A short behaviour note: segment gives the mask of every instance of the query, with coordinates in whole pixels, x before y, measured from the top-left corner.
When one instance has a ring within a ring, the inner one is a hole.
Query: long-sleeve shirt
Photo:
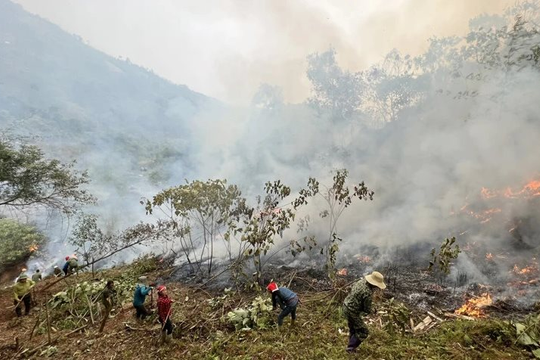
[[[158,313],[160,320],[165,321],[169,316],[169,319],[172,312],[171,306],[172,302],[172,299],[167,296],[159,296],[157,300],[157,305]]]
[[[135,290],[134,295],[133,305],[136,306],[140,306],[144,304],[146,297],[150,292],[151,288],[146,286],[142,284],[138,284]]]
[[[344,305],[349,310],[354,313],[362,314],[367,314],[371,313],[372,309],[372,296],[373,292],[367,284],[366,280],[363,279],[356,282],[352,287],[350,292],[347,296],[344,301]]]
[[[296,306],[299,300],[297,294],[285,287],[279,287],[278,289],[272,292],[272,298],[273,308],[276,308],[277,303],[279,303],[280,307],[283,308],[286,306]]]
[[[102,302],[105,306],[108,309],[112,308],[113,302],[113,298],[115,294],[115,290],[105,286],[104,290],[103,290],[101,295],[102,297]]]
[[[14,298],[17,302],[18,301],[24,296],[29,293],[32,288],[35,284],[35,282],[29,279],[24,282],[19,281],[15,284],[13,288],[14,292]]]

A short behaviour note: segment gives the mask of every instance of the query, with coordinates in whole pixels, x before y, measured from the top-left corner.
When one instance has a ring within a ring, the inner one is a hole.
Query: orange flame
[[[38,250],[39,248],[37,244],[33,244],[29,246],[28,249],[30,252],[34,252]]]
[[[486,253],[486,260],[493,260],[493,256],[492,253]]]
[[[534,265],[530,265],[526,267],[520,269],[517,265],[514,265],[513,270],[513,272],[520,275],[524,275],[529,274],[535,271],[537,271],[537,269]]]
[[[342,269],[337,272],[337,275],[342,276],[347,276],[348,272],[349,271],[345,268]]]
[[[469,299],[465,304],[454,312],[459,315],[464,315],[479,318],[488,316],[484,312],[483,307],[491,305],[493,301],[489,293],[485,293],[480,296]]]
[[[532,180],[523,186],[523,188],[519,190],[514,190],[510,187],[508,187],[502,191],[492,190],[482,187],[480,192],[483,198],[487,199],[499,196],[502,196],[508,198],[516,198],[521,196],[528,197],[533,197],[540,196],[540,180]]]

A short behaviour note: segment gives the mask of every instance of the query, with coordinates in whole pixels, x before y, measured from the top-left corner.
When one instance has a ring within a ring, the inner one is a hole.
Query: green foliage
[[[235,330],[267,329],[272,323],[272,306],[270,298],[258,296],[259,297],[255,298],[247,309],[239,308],[229,312],[227,315],[228,322],[235,326]]]
[[[0,272],[7,267],[17,264],[25,260],[38,248],[44,243],[45,237],[32,226],[20,223],[11,219],[0,219]]]
[[[441,246],[438,254],[436,254],[435,248],[432,249],[431,254],[431,261],[430,259],[428,270],[432,270],[435,265],[445,274],[448,275],[452,264],[452,261],[456,259],[461,252],[458,244],[455,244],[456,239],[457,238],[453,237],[449,239],[445,239]]]
[[[395,301],[393,297],[385,305],[385,310],[382,315],[383,320],[384,324],[384,329],[390,334],[394,334],[399,331],[403,335],[410,326],[410,322],[411,314],[410,310],[402,303]]]
[[[516,329],[517,340],[520,344],[525,346],[531,349],[532,354],[538,359],[540,359],[540,315],[536,314],[526,317],[522,322],[518,322],[514,323],[515,331]]]
[[[167,221],[164,225],[171,231],[174,239],[178,239],[179,244],[189,263],[197,262],[197,270],[201,273],[200,263],[205,255],[209,258],[207,274],[211,274],[214,255],[214,245],[222,230],[227,231],[238,220],[241,215],[246,213],[245,199],[236,185],[227,185],[226,180],[214,180],[202,181],[196,180],[191,182],[164,190],[153,197],[151,201],[147,199],[144,203],[147,214],[152,214],[156,209],[160,209],[167,217]],[[228,245],[229,257],[232,257],[231,249]],[[194,253],[197,247],[201,249],[198,254]],[[225,238],[225,243],[229,239]]]
[[[74,163],[64,164],[57,160],[46,160],[42,151],[38,147],[29,145],[15,146],[8,140],[0,138],[0,185],[0,206],[6,206],[16,209],[22,209],[32,206],[40,206],[61,211],[66,214],[72,214],[80,204],[92,203],[94,199],[87,191],[81,188],[89,182],[86,172],[80,173],[74,169]]]
[[[315,195],[318,194],[323,197],[328,207],[320,213],[320,218],[327,218],[329,223],[329,237],[325,248],[321,249],[321,254],[326,254],[326,268],[330,278],[335,278],[335,264],[337,259],[337,255],[339,251],[339,244],[342,240],[337,233],[337,229],[338,221],[345,209],[351,205],[354,199],[363,200],[373,200],[374,192],[368,189],[363,182],[357,184],[350,188],[345,184],[349,173],[346,169],[337,170],[333,178],[333,183],[331,187],[325,187],[325,192],[314,192]],[[318,181],[315,189],[319,188]]]

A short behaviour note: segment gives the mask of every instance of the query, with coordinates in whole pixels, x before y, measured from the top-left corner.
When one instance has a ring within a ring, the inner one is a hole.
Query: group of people
[[[347,320],[349,331],[349,339],[346,351],[353,353],[368,336],[369,332],[363,317],[371,313],[373,293],[378,289],[384,290],[386,286],[384,282],[384,276],[380,273],[375,271],[356,282],[352,287],[343,304],[343,313]],[[281,311],[277,318],[278,329],[282,328],[284,319],[289,315],[291,316],[291,325],[295,326],[297,306],[301,303],[298,295],[286,287],[280,287],[274,282],[270,282],[266,288],[271,294],[273,309],[280,307]],[[173,300],[167,295],[167,289],[163,284],[156,288],[158,296],[157,305],[158,318],[161,325],[161,336],[162,342],[169,342],[172,337],[173,327],[171,317]],[[143,320],[151,313],[145,306],[146,297],[154,290],[155,284],[147,285],[147,278],[143,276],[139,280],[134,292],[133,305],[136,317]]]
[[[375,271],[356,282],[352,287],[343,304],[343,313],[347,320],[349,329],[349,340],[346,350],[353,353],[368,336],[369,331],[362,317],[372,312],[372,297],[375,290],[379,289],[383,290],[387,287],[384,282],[384,276],[380,273]],[[155,287],[158,297],[156,302],[158,318],[161,325],[161,340],[163,344],[171,341],[174,327],[171,318],[173,301],[168,295],[166,286],[162,285],[147,284],[147,277],[141,276],[135,288],[132,304],[135,310],[136,319],[143,320],[152,313],[145,305],[147,296],[152,295]],[[281,311],[277,318],[278,329],[281,329],[284,319],[291,314],[291,325],[295,324],[297,306],[301,303],[298,295],[286,287],[280,287],[274,281],[267,285],[267,290],[271,293],[273,310],[279,305]],[[41,272],[37,269],[30,280],[25,272],[19,276],[14,287],[14,300],[15,310],[18,317],[22,316],[22,303],[25,307],[25,316],[29,313],[32,301],[32,290],[36,283],[42,279]],[[102,332],[113,306],[114,291],[114,282],[109,280],[102,292],[102,302],[105,308],[104,317],[99,331]],[[67,275],[71,269],[76,269],[77,264],[69,264],[64,272]],[[66,263],[74,258],[66,258]]]
[[[158,296],[156,302],[158,318],[161,325],[161,343],[167,343],[171,341],[174,327],[171,318],[173,300],[169,297],[166,286],[162,285],[155,287],[155,284],[147,285],[147,276],[141,276],[138,283],[135,288],[132,304],[135,310],[135,315],[137,319],[143,321],[148,316],[152,314],[145,304],[147,296],[153,294],[154,286]],[[102,332],[113,306],[113,300],[115,292],[114,287],[114,282],[110,279],[102,292],[101,300],[105,308],[105,311],[100,330]],[[153,299],[150,306],[153,307]]]
[[[352,287],[350,292],[345,299],[343,305],[343,313],[347,320],[349,329],[349,340],[346,351],[352,354],[368,336],[369,332],[365,323],[362,318],[372,312],[372,297],[374,292],[378,289],[384,290],[387,286],[384,282],[384,276],[379,272],[375,271],[355,283]],[[295,324],[297,307],[300,302],[297,294],[285,287],[279,287],[275,282],[271,282],[266,288],[272,295],[273,308],[276,309],[276,303],[278,303],[282,310],[278,317],[278,327],[281,328],[284,318],[291,314],[291,325]]]

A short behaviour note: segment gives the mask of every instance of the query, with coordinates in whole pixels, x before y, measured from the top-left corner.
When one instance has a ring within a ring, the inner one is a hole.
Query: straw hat
[[[381,289],[385,289],[386,288],[386,284],[384,282],[384,277],[380,272],[374,271],[373,273],[365,276],[366,281],[371,284]]]
[[[28,279],[28,275],[26,274],[21,274],[18,279],[19,280]]]
[[[147,276],[141,276],[137,279],[141,282],[145,282],[147,280]]]

